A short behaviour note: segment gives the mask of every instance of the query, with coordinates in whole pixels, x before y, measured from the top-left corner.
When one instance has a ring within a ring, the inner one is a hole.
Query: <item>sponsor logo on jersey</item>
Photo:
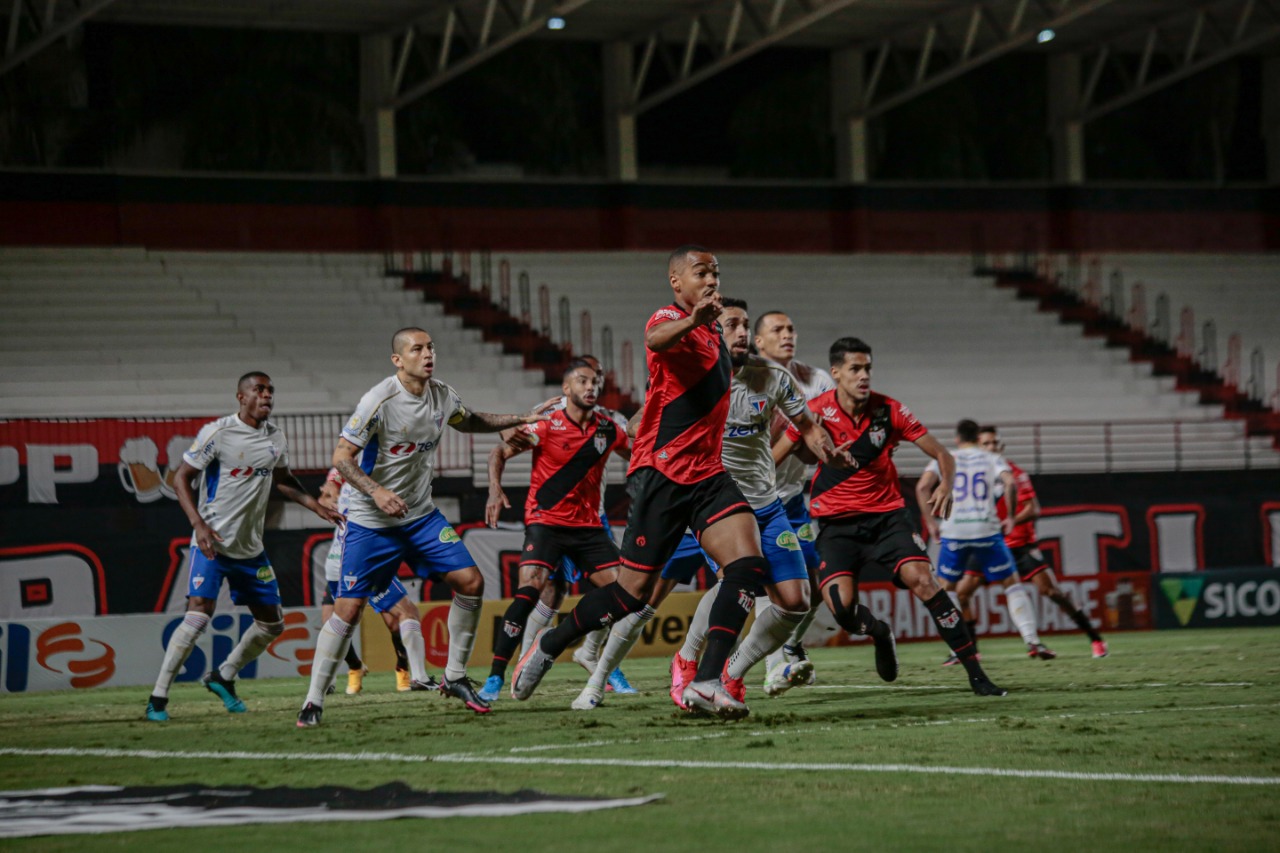
[[[440,532],[438,538],[441,543],[451,543],[460,542],[460,537],[452,526],[445,526]]]
[[[913,533],[912,536],[914,542],[921,551],[927,550],[925,541],[919,533]]]
[[[435,441],[428,441],[426,442],[399,442],[387,448],[387,454],[392,457],[401,458],[417,453],[424,453],[429,451],[435,447]]]
[[[357,414],[351,417],[347,424],[346,429],[349,431],[356,432],[363,423],[363,419]]]
[[[637,546],[642,547],[646,546],[647,540],[645,536],[641,535],[636,538],[636,542]]]
[[[566,425],[562,420],[555,418],[550,421],[550,430],[563,431],[567,429]]]
[[[257,476],[261,477],[270,476],[271,468],[236,467],[227,472],[226,476],[231,479],[248,479]]]
[[[823,420],[834,423],[838,423],[840,420],[838,408],[834,406],[825,406],[822,410],[821,415]]]
[[[748,404],[759,414],[764,413],[767,407],[767,398],[763,395],[752,395],[748,397]]]
[[[800,541],[805,542],[810,542],[814,541],[814,537],[812,525],[811,523],[804,523],[796,532]]]
[[[742,438],[750,436],[760,432],[765,428],[765,424],[729,425],[727,423],[724,435],[725,438]]]
[[[665,308],[655,312],[654,319],[677,320],[681,318],[681,313],[671,308]]]
[[[882,428],[878,428],[870,431],[870,442],[877,448],[883,447],[886,437],[886,431]]]
[[[275,580],[275,575],[273,569],[270,565],[266,565],[257,569],[256,575],[258,580],[262,582],[269,582]]]
[[[658,459],[663,460],[668,460],[668,453],[664,450],[658,454]]]
[[[603,455],[606,451],[608,442],[606,436],[598,434],[593,437],[593,444],[598,453]]]
[[[779,534],[776,539],[776,543],[779,547],[787,550],[796,551],[800,550],[799,541],[793,531],[786,531]]]

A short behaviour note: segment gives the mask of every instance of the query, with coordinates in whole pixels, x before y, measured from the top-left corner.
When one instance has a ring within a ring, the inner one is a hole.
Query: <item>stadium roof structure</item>
[[[530,0],[11,0],[0,76],[88,20],[140,24],[344,32],[383,42],[371,68],[386,67],[385,78],[369,90],[386,116],[525,40],[595,42],[608,45],[604,84],[610,113],[625,122],[768,48],[781,46],[831,50],[849,58],[833,65],[852,74],[841,119],[860,123],[1015,50],[1038,50],[1077,57],[1065,94],[1067,121],[1084,124],[1231,57],[1264,50],[1280,38],[1280,0]],[[1123,80],[1123,91],[1100,103],[1092,97],[1104,72]]]

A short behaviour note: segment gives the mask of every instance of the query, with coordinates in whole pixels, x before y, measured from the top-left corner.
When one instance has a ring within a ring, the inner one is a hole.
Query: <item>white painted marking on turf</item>
[[[0,748],[0,755],[39,757],[82,757],[137,758],[161,760],[188,759],[275,761],[297,760],[333,762],[354,761],[562,766],[610,766],[619,767],[729,770],[858,772],[863,773],[897,773],[1051,779],[1075,781],[1159,782],[1187,784],[1280,785],[1280,777],[1055,771],[984,767],[964,767],[892,764],[721,761],[667,759],[577,758],[554,757],[484,756],[462,754],[410,755],[387,753],[291,753],[136,750],[105,748]]]
[[[958,682],[953,684],[943,685],[904,685],[882,684],[826,684],[810,685],[800,688],[805,691],[816,690],[863,690],[886,691],[916,691],[953,690],[959,692],[964,690],[964,683]],[[1149,683],[1075,685],[1095,689],[1135,689],[1175,687],[1254,687],[1254,682],[1199,682],[1161,683]]]
[[[616,739],[566,743],[560,744],[548,744],[512,747],[504,751],[512,753],[535,752],[560,749],[569,749],[590,748],[620,744],[634,744],[651,742],[651,739]],[[727,737],[731,732],[714,732],[703,734],[662,739],[664,743],[704,740]]]

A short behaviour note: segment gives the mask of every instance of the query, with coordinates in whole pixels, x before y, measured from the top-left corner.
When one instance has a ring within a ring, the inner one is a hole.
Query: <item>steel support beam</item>
[[[868,103],[849,117],[868,119],[888,111],[992,61],[1034,42],[1041,30],[1062,28],[1111,4],[1116,0],[1082,0],[1072,3],[1060,3],[1047,12],[1038,4],[1034,8],[1025,0],[1015,2],[1009,23],[1002,22],[995,12],[993,0],[983,0],[964,13],[962,50],[945,68],[928,75],[926,50],[922,52],[910,81],[898,91]],[[909,29],[924,29],[924,43],[931,52],[934,40],[943,30],[944,19],[955,17],[954,7],[939,15],[912,25]],[[881,56],[896,55],[892,37],[887,37],[867,46],[878,48]],[[982,47],[980,37],[983,24],[996,40]],[[873,83],[879,84],[879,74],[874,74]],[[883,61],[878,55],[877,67],[883,67]]]
[[[626,110],[633,90],[632,73],[634,62],[632,45],[623,41],[602,45],[604,74],[603,86],[605,133],[606,172],[609,179],[620,181],[636,181],[638,177],[638,154],[636,132],[636,116]]]
[[[1087,123],[1102,117],[1233,57],[1254,50],[1280,38],[1280,14],[1268,3],[1258,3],[1253,0],[1220,1],[1182,11],[1158,22],[1114,36],[1112,40],[1133,36],[1145,32],[1144,50],[1135,62],[1128,62],[1122,54],[1105,44],[1101,47],[1094,61],[1094,71],[1081,103],[1079,121]],[[1097,80],[1109,62],[1124,83],[1124,91],[1101,103],[1093,103],[1093,96]],[[1191,17],[1190,27],[1182,43],[1171,45],[1174,49],[1164,64],[1153,62],[1154,46],[1159,42],[1169,43],[1170,25],[1186,17]],[[1234,18],[1228,26],[1223,23],[1229,16]]]
[[[545,28],[550,18],[568,16],[592,0],[559,0],[537,14],[535,0],[526,0],[509,30],[499,36],[500,25],[495,11],[501,0],[486,0],[486,5],[478,26],[473,27],[461,11],[462,3],[454,3],[448,9],[444,33],[435,69],[427,77],[401,93],[394,93],[385,107],[392,110],[398,110]],[[453,42],[463,40],[470,41],[468,52],[459,59],[453,59]],[[409,25],[402,33],[406,39],[416,27],[416,22]],[[501,3],[508,19],[514,16],[505,3]]]
[[[52,24],[53,10],[50,6],[45,9],[45,24],[39,36],[24,45],[18,46],[17,39],[19,4],[15,2],[11,19],[6,55],[0,63],[0,77],[19,66],[59,39],[69,34],[87,20],[114,2],[116,0],[94,0],[84,5],[68,18]]]
[[[862,0],[828,0],[820,5],[792,0],[729,0],[730,35],[721,41],[713,36],[704,40],[702,35],[706,30],[706,7],[680,18],[666,21],[638,39],[646,48],[635,74],[633,113],[638,115],[701,83],[764,49],[782,42],[832,15],[856,4]],[[663,34],[667,29],[681,32],[682,63],[678,67],[674,81],[641,97],[651,65],[647,58],[654,47],[662,48]],[[696,48],[704,42],[714,57],[698,65]],[[747,28],[740,25],[744,19],[753,25]]]

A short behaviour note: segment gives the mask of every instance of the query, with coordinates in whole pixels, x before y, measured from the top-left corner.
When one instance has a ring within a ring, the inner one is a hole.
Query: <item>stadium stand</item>
[[[0,417],[208,415],[222,413],[230,406],[232,380],[249,368],[269,371],[277,385],[282,413],[349,411],[374,381],[390,372],[388,333],[403,325],[421,325],[433,332],[440,351],[439,376],[465,390],[468,403],[481,410],[530,405],[545,398],[541,371],[524,371],[520,357],[508,356],[416,293],[405,291],[399,279],[383,277],[381,257],[356,255],[197,253],[126,250],[5,250],[0,253],[0,285],[6,307],[0,326]]]
[[[972,276],[969,257],[951,256],[731,254],[722,258],[723,292],[748,300],[753,316],[776,308],[790,313],[800,332],[798,359],[825,366],[827,344],[839,336],[854,334],[870,342],[877,356],[874,386],[902,399],[933,429],[946,436],[957,418],[972,417],[1002,424],[1011,455],[1035,461],[1037,471],[1156,470],[1274,466],[1279,462],[1268,438],[1246,436],[1243,423],[1223,420],[1223,407],[1201,405],[1196,394],[1176,390],[1174,378],[1153,377],[1151,364],[1131,362],[1127,352],[1086,336],[1008,290],[993,287],[989,279]],[[576,312],[589,309],[595,330],[611,329],[616,340],[634,341],[634,376],[644,376],[642,337],[644,320],[668,297],[660,253],[504,253],[513,270],[527,271],[535,283],[547,282],[554,302],[567,295]],[[906,452],[899,457],[903,474],[918,474],[925,458]]]

